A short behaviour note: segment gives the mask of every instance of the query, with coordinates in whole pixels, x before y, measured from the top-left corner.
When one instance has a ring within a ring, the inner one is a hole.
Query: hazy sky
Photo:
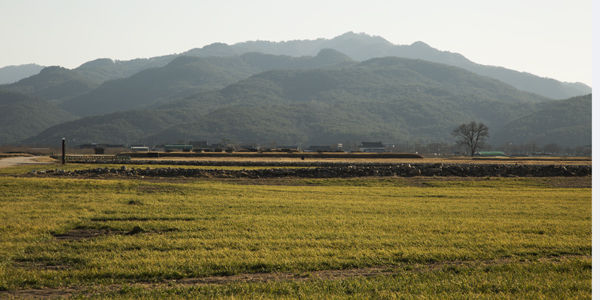
[[[360,32],[381,36],[395,44],[408,44],[421,40],[438,49],[460,53],[476,63],[502,66],[564,81],[579,81],[591,85],[592,79],[592,0],[527,0],[381,1],[329,1],[325,0],[279,1],[232,1],[222,0],[216,1],[84,0],[0,0],[0,66],[33,63],[45,65],[59,65],[72,68],[92,59],[106,57],[120,60],[176,53],[215,42],[233,43],[250,40],[266,40],[277,41],[297,39],[331,38],[349,31]]]

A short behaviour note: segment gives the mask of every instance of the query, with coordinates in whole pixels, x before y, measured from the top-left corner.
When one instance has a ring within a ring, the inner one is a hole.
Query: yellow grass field
[[[299,158],[255,157],[225,157],[180,157],[150,158],[132,158],[132,160],[151,160],[166,161],[170,160],[177,161],[211,161],[246,162],[250,161],[267,162],[298,162],[302,161],[309,162],[327,162],[372,163],[434,163],[457,164],[529,164],[544,165],[548,164],[569,165],[592,165],[592,158],[584,157],[543,157],[491,158],[477,158],[463,157],[441,158],[432,158],[426,157],[422,159],[406,158],[389,158],[314,158],[306,157],[303,161]]]
[[[591,178],[396,178],[306,179],[284,178],[268,180],[241,179],[221,180],[197,179],[76,179],[21,177],[33,165],[3,169],[0,180],[0,297],[49,297],[177,298],[415,298],[591,298]]]

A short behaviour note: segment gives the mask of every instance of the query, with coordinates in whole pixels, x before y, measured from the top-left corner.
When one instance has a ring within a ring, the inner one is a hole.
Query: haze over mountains
[[[75,116],[54,106],[46,101],[33,98],[21,94],[10,92],[0,90],[0,141],[4,144],[14,144],[19,142],[24,138],[35,135],[49,127],[63,122],[75,119]]]
[[[325,67],[351,61],[348,57],[338,52],[326,49],[321,51],[316,57],[296,57],[268,55],[259,53],[247,53],[240,56],[220,57],[198,57],[180,56],[174,59],[164,67],[145,70],[127,78],[108,81],[97,88],[87,93],[64,102],[60,106],[64,109],[80,116],[88,116],[145,107],[178,98],[187,96],[204,90],[217,89],[263,71],[274,69],[301,69]]]
[[[539,145],[558,143],[564,145],[585,145],[591,143],[591,125],[592,121],[591,104],[592,100],[591,95],[587,95],[563,100],[548,102],[538,103],[533,113],[527,115],[512,121],[503,127],[495,139],[501,141],[505,141],[509,140],[516,144],[533,142]]]
[[[591,88],[583,83],[567,83],[548,78],[542,78],[528,73],[520,72],[500,67],[480,65],[472,62],[460,54],[435,49],[423,42],[416,42],[410,45],[395,45],[381,37],[349,32],[332,39],[323,39],[281,42],[253,41],[235,44],[228,47],[223,44],[215,44],[199,49],[192,49],[184,54],[191,55],[224,55],[239,54],[249,52],[260,52],[269,54],[299,56],[304,55],[314,55],[322,49],[327,48],[339,51],[358,61],[378,57],[393,56],[426,60],[461,67],[477,74],[494,78],[502,81],[522,90],[539,94],[554,99],[559,99],[591,93]]]
[[[0,68],[0,84],[8,84],[13,83],[22,79],[39,73],[44,67],[36,64],[26,64],[24,65],[19,65],[7,66]]]
[[[23,141],[28,144],[51,145],[64,136],[73,144],[92,143],[155,144],[194,140],[220,141],[224,139],[239,143],[322,144],[368,140],[381,140],[385,142],[416,141],[451,141],[450,131],[458,124],[473,120],[482,121],[489,125],[493,143],[518,142],[556,143],[566,145],[591,145],[591,97],[568,98],[591,93],[591,88],[583,84],[562,82],[502,68],[479,65],[456,53],[439,51],[421,42],[410,45],[394,45],[382,38],[363,34],[347,33],[336,38],[275,43],[258,41],[229,45],[217,43],[179,54],[127,61],[98,59],[71,70],[59,67],[47,67],[38,74],[1,87],[0,105],[6,101],[17,116],[23,114],[23,109],[13,108],[37,103],[41,110],[31,110],[27,118],[12,118],[13,127],[30,128],[24,131],[1,129],[0,144],[11,144]],[[46,120],[33,127],[25,124],[32,119]],[[48,118],[50,112],[61,120]],[[559,117],[562,122],[551,122]]]

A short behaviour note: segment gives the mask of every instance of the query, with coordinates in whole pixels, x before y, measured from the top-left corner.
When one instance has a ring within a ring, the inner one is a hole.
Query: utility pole
[[[62,141],[62,153],[61,160],[63,166],[66,162],[66,158],[65,145],[65,139],[63,136]]]

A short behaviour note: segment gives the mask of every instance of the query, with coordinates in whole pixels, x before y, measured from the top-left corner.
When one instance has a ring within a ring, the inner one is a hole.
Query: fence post
[[[63,165],[66,163],[66,159],[65,146],[65,139],[63,136],[62,141],[62,152],[61,161]]]

